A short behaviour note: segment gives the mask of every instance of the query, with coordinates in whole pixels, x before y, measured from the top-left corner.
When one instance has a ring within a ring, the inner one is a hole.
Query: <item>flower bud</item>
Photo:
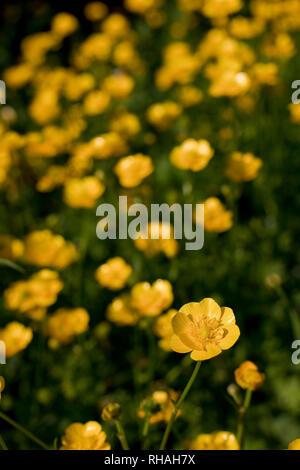
[[[103,421],[111,421],[119,418],[121,414],[121,408],[120,404],[116,403],[110,403],[106,405],[105,405],[102,411],[101,417]]]

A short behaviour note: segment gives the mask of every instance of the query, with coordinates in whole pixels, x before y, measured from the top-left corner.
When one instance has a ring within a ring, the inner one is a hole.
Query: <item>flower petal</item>
[[[173,351],[180,353],[186,353],[191,351],[191,348],[187,347],[180,339],[177,335],[172,335],[171,339],[170,340],[170,346]]]
[[[221,314],[222,312],[220,306],[211,298],[204,298],[199,304],[199,309],[201,313],[201,314],[206,316],[210,319],[214,319],[218,320],[221,318]]]
[[[240,330],[238,326],[234,324],[235,325],[229,325],[228,331],[224,338],[217,344],[224,350],[228,349],[233,346],[238,339],[240,335]]]
[[[221,310],[222,311],[221,320],[223,326],[226,327],[233,323],[233,325],[236,321],[234,313],[232,309],[227,307],[222,307]]]
[[[207,360],[218,355],[222,352],[221,348],[217,345],[209,344],[206,349],[206,350],[199,351],[197,350],[193,350],[190,355],[191,359],[196,361],[200,361]]]
[[[184,313],[180,311],[173,317],[172,324],[175,333],[185,345],[191,349],[201,349],[202,345],[197,334],[197,329],[195,324],[191,318]]]

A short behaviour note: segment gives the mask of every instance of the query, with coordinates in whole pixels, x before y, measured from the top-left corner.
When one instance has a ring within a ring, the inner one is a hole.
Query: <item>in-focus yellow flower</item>
[[[71,207],[76,208],[93,208],[98,198],[103,194],[105,190],[105,186],[99,181],[97,177],[93,176],[88,176],[83,178],[72,178],[67,181],[64,186],[64,195],[63,195],[65,203]]]
[[[71,342],[76,336],[84,332],[88,329],[89,319],[89,315],[87,311],[83,308],[68,309],[64,308],[60,308],[49,317],[47,321],[46,328],[46,335],[50,337],[49,345],[53,347],[57,346],[61,344],[67,344]]]
[[[205,168],[213,156],[214,151],[207,140],[201,139],[202,140],[187,139],[179,146],[175,147],[172,151],[170,155],[170,159],[173,164],[180,169],[185,170],[199,171]]]
[[[152,173],[154,169],[151,157],[145,155],[141,153],[136,154],[128,156],[121,159],[117,164],[114,169],[120,183],[123,187],[130,188],[137,186],[147,177]]]
[[[237,325],[233,311],[227,307],[221,307],[211,298],[206,298],[199,302],[193,302],[185,304],[173,318],[172,323],[174,333],[171,339],[170,345],[172,350],[179,353],[186,353],[190,352],[191,359],[198,361],[206,360],[218,355],[224,350],[231,348],[238,339],[240,335],[240,331]]]
[[[256,178],[257,174],[263,163],[261,159],[256,157],[251,153],[233,152],[228,161],[226,172],[227,177],[234,181],[241,182],[251,181]]]
[[[152,256],[162,252],[169,258],[176,256],[179,247],[178,243],[174,238],[173,228],[171,224],[159,222],[150,222],[147,229],[147,233],[143,234],[134,240],[134,243],[137,249],[142,251],[148,256]]]
[[[172,285],[168,281],[159,279],[152,284],[145,282],[141,282],[137,284],[132,288],[131,293],[131,302],[132,306],[138,310],[142,315],[147,316],[153,317],[158,315],[164,310],[170,306],[173,301]]]
[[[106,316],[108,320],[120,326],[130,326],[134,325],[139,321],[140,315],[138,311],[132,306],[131,301],[131,296],[128,294],[123,294],[115,298],[108,307],[106,312]]]
[[[58,269],[63,269],[77,259],[77,251],[74,244],[65,240],[62,236],[54,234],[49,230],[41,230],[39,231],[35,231],[26,236],[24,242],[24,260],[25,262],[39,266],[46,266]]]
[[[115,257],[110,259],[104,264],[103,264],[96,270],[95,275],[96,279],[100,285],[109,289],[114,290],[122,289],[125,285],[132,271],[132,269],[130,265],[126,263],[124,259],[120,257]]]
[[[234,372],[236,382],[241,388],[253,391],[257,389],[261,386],[265,379],[265,374],[259,372],[258,368],[253,362],[249,361],[244,361]]]
[[[65,434],[62,438],[62,445],[59,450],[110,450],[110,444],[106,442],[106,435],[101,426],[98,422],[90,421],[84,424],[80,423],[73,423],[65,430]]]
[[[173,403],[176,402],[179,396],[179,393],[172,389],[166,390],[158,390],[154,391],[151,397],[151,401],[153,402],[153,405],[157,405],[157,409],[151,415],[149,420],[150,424],[155,424],[159,422],[164,422],[168,423],[171,417],[174,407]],[[147,413],[145,409],[144,402],[142,402],[138,410],[138,416],[143,419],[146,418]],[[180,409],[177,413],[176,418],[177,419],[181,413]]]
[[[182,111],[182,109],[180,105],[172,101],[166,101],[161,103],[156,103],[150,106],[147,111],[147,118],[150,123],[158,129],[163,131],[168,129],[177,118],[178,118]]]
[[[64,12],[60,12],[53,17],[51,24],[51,28],[54,33],[61,37],[63,37],[67,36],[71,34],[78,28],[79,24],[77,18],[73,15],[69,13]]]
[[[5,343],[6,351],[6,357],[11,357],[23,350],[28,346],[31,341],[33,337],[33,333],[31,328],[26,327],[22,324],[18,322],[14,321],[6,325],[4,328],[0,329],[0,340]]]
[[[95,1],[96,2],[91,2],[85,5],[84,10],[84,14],[86,18],[90,21],[99,21],[104,18],[107,14],[108,12],[108,8],[105,4],[101,2]]]
[[[5,387],[5,380],[3,376],[0,376],[0,401],[1,399],[1,395]]]
[[[13,260],[20,258],[23,254],[24,250],[24,245],[22,241],[10,235],[6,235],[2,234],[4,235],[0,235],[0,258],[12,259]]]
[[[210,434],[200,434],[195,438],[187,442],[187,449],[192,450],[239,450],[239,445],[237,439],[235,435],[229,432],[225,431],[216,431]]]
[[[288,446],[288,450],[300,450],[300,438],[293,440]]]
[[[229,230],[232,226],[233,213],[225,208],[224,204],[216,197],[210,197],[204,201],[204,227],[206,231],[213,232],[223,232]]]
[[[63,283],[60,279],[57,273],[48,269],[44,269],[34,274],[26,281],[17,281],[4,291],[4,296],[6,307],[11,310],[17,310],[21,313],[31,318],[39,320],[45,316],[47,307],[48,307],[56,302],[58,294],[63,289]]]
[[[172,321],[177,312],[175,309],[171,309],[164,314],[158,317],[155,322],[153,328],[156,335],[161,338],[158,342],[159,347],[160,347],[166,351],[171,351],[170,343],[173,332]]]

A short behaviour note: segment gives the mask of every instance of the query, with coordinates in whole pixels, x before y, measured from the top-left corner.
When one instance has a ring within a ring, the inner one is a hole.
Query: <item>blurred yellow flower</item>
[[[103,90],[107,92],[112,98],[117,99],[124,99],[128,97],[131,93],[134,87],[134,80],[130,76],[123,73],[117,73],[119,74],[108,76],[103,80],[102,86]]]
[[[0,329],[0,340],[5,343],[6,351],[6,357],[8,358],[13,356],[27,347],[31,341],[33,337],[33,333],[31,328],[26,327],[22,324],[18,322],[14,321],[6,325],[4,328]]]
[[[128,156],[121,159],[117,164],[114,169],[114,171],[119,179],[119,183],[124,187],[129,188],[137,186],[147,177],[152,173],[154,169],[151,157],[145,155],[141,153],[136,154]]]
[[[40,125],[44,125],[52,121],[58,117],[61,111],[58,100],[58,94],[55,89],[45,88],[38,91],[33,100],[29,106],[29,113],[32,118]]]
[[[139,321],[140,315],[135,308],[131,305],[131,298],[130,294],[123,294],[115,298],[109,305],[106,312],[106,316],[108,320],[120,326],[130,326],[134,325]]]
[[[233,213],[225,208],[224,204],[216,197],[210,197],[204,201],[204,227],[206,231],[213,232],[223,232],[229,230],[232,226]]]
[[[62,438],[62,445],[59,450],[110,450],[110,444],[106,442],[106,435],[101,426],[98,422],[90,421],[84,424],[80,423],[73,423],[65,430],[65,434]]]
[[[243,4],[241,0],[204,0],[202,11],[204,15],[211,18],[218,17],[223,17],[231,14],[236,12],[242,8]]]
[[[169,307],[173,301],[172,287],[169,281],[159,279],[152,284],[145,282],[141,282],[136,284],[131,290],[131,302],[132,306],[138,310],[142,315],[152,317],[159,315],[161,312]]]
[[[87,94],[84,100],[83,104],[84,112],[88,115],[95,115],[100,114],[106,111],[110,103],[110,97],[105,91],[99,90],[94,90]]]
[[[300,450],[300,438],[293,440],[288,446],[288,450]]]
[[[18,89],[21,88],[29,82],[32,78],[34,73],[34,69],[30,64],[26,63],[20,63],[22,64],[12,66],[8,68],[4,71],[4,80],[7,86],[14,89]]]
[[[179,247],[178,243],[174,238],[173,228],[171,224],[159,222],[150,222],[148,225],[148,229],[146,234],[144,236],[143,234],[134,240],[134,243],[137,249],[143,251],[148,256],[152,256],[162,252],[169,258],[175,257],[178,252]],[[167,234],[170,232],[170,235]]]
[[[182,109],[180,105],[172,101],[167,101],[160,103],[156,103],[150,106],[147,111],[147,118],[149,122],[159,130],[163,131],[168,129],[176,119],[181,115]]]
[[[176,402],[179,396],[179,393],[172,389],[166,390],[155,390],[151,397],[152,402],[153,400],[153,405],[157,405],[158,410],[151,413],[149,420],[150,424],[155,424],[159,422],[164,422],[168,423],[171,417],[174,408],[173,403]],[[144,403],[142,402],[139,408],[137,413],[140,418],[145,419],[147,414],[144,408]],[[181,413],[180,409],[177,413],[176,418],[177,419]]]
[[[107,14],[108,12],[108,8],[105,4],[101,2],[96,1],[94,2],[90,2],[84,6],[84,14],[86,18],[90,21],[99,21],[104,18]]]
[[[73,15],[69,13],[64,12],[60,12],[53,17],[51,24],[51,30],[56,34],[61,37],[63,37],[67,36],[71,34],[78,28],[79,24],[77,18]]]
[[[120,257],[116,257],[109,259],[106,263],[99,266],[95,273],[95,277],[100,285],[109,289],[114,290],[122,289],[125,285],[132,271],[132,269],[130,265],[126,263],[124,259]]]
[[[124,139],[129,139],[133,137],[140,132],[141,126],[140,122],[138,118],[135,114],[125,112],[115,117],[110,121],[109,127],[111,131],[115,132],[121,135]]]
[[[253,391],[257,389],[261,386],[265,379],[265,374],[259,372],[258,368],[253,362],[249,361],[244,361],[234,372],[236,382],[241,388]]]
[[[39,266],[46,266],[55,268],[59,270],[63,269],[76,260],[78,255],[75,245],[72,243],[67,241],[60,235],[53,234],[50,230],[39,230],[31,233],[25,237],[24,244],[24,260],[25,262]]]
[[[123,15],[119,13],[112,13],[104,20],[102,24],[102,31],[114,40],[117,40],[128,36],[130,32],[130,24],[127,18]]]
[[[97,177],[93,176],[88,176],[83,178],[71,178],[67,180],[64,186],[64,195],[63,193],[64,202],[71,207],[76,208],[93,208],[98,198],[103,194],[105,190],[105,186],[101,183]]]
[[[299,104],[289,104],[288,106],[290,113],[291,121],[296,124],[300,124],[300,108]]]
[[[63,283],[56,272],[48,269],[44,269],[34,274],[26,281],[17,281],[4,291],[4,296],[6,307],[10,310],[17,310],[21,313],[33,319],[40,320],[46,313],[46,308],[55,303],[58,295],[63,287]]]
[[[50,337],[49,343],[50,347],[56,347],[61,344],[63,345],[68,344],[78,335],[84,332],[88,329],[89,319],[89,315],[85,308],[80,308],[68,309],[66,308],[61,308],[57,310],[48,318],[45,331],[46,335]]]
[[[194,86],[188,85],[184,86],[183,85],[179,91],[179,100],[182,106],[184,107],[188,107],[193,106],[197,104],[202,101],[203,97],[203,95],[202,91],[198,88]]]
[[[101,414],[101,419],[104,421],[111,421],[117,419],[118,419],[121,414],[121,408],[120,404],[116,403],[109,403],[103,407]]]
[[[23,255],[24,249],[24,245],[22,241],[10,235],[2,234],[0,236],[0,258],[4,258],[14,260],[19,258]]]
[[[207,140],[201,139],[202,140],[187,139],[179,146],[175,147],[172,151],[170,155],[170,159],[173,164],[180,169],[185,170],[199,171],[205,168],[213,156],[214,151]]]
[[[179,353],[186,353],[191,352],[191,359],[198,361],[206,360],[218,355],[224,350],[231,348],[238,339],[240,335],[240,331],[235,321],[235,317],[232,309],[225,307],[221,307],[211,298],[206,298],[199,302],[193,302],[185,304],[173,318],[172,323],[174,333],[171,339],[170,345],[172,350]]]
[[[125,7],[127,10],[137,14],[144,15],[151,9],[157,8],[162,2],[162,0],[125,0]]]
[[[261,159],[256,157],[251,153],[233,152],[230,157],[227,164],[226,173],[227,177],[234,181],[239,182],[250,181],[256,178],[257,174],[263,163]]]
[[[193,439],[187,442],[187,449],[192,450],[239,450],[239,445],[237,439],[235,435],[229,432],[225,431],[216,431],[210,434],[200,434]]]
[[[178,310],[171,309],[164,314],[158,317],[155,322],[153,328],[156,335],[161,338],[158,342],[159,347],[166,351],[171,351],[170,341],[173,334],[172,321]]]
[[[5,387],[5,380],[3,376],[0,376],[0,401],[1,399],[1,395]]]

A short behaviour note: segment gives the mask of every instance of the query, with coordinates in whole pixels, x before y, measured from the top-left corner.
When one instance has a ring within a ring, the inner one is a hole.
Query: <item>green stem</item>
[[[147,445],[147,441],[148,441],[147,437],[148,437],[149,428],[151,413],[148,411],[146,414],[143,428],[142,433],[143,443],[142,448],[143,450],[146,449]]]
[[[120,421],[116,419],[117,420],[114,420],[117,432],[117,436],[121,444],[123,450],[130,450],[128,445],[124,429]]]
[[[2,450],[8,450],[8,447],[7,447],[5,442],[1,434],[0,435],[0,446]]]
[[[18,423],[13,420],[0,410],[0,417],[12,426],[22,433],[41,447],[46,450],[50,450],[49,446],[48,446],[42,441],[25,428]]]
[[[198,361],[191,376],[184,389],[179,399],[175,405],[174,405],[172,414],[162,439],[160,447],[160,450],[164,450],[170,433],[178,412],[184,400],[192,386],[194,382],[199,371],[201,365],[201,361]]]
[[[240,446],[240,450],[242,450],[243,446],[244,428],[245,416],[248,409],[250,405],[252,396],[252,391],[248,389],[247,390],[245,396],[243,405],[239,407],[238,412],[238,416],[237,435],[237,439],[239,443]]]
[[[286,293],[283,288],[280,285],[276,287],[276,291],[278,295],[283,302],[285,304],[288,311],[291,327],[294,337],[295,338],[300,338],[300,319],[296,311],[290,307],[290,301]]]

